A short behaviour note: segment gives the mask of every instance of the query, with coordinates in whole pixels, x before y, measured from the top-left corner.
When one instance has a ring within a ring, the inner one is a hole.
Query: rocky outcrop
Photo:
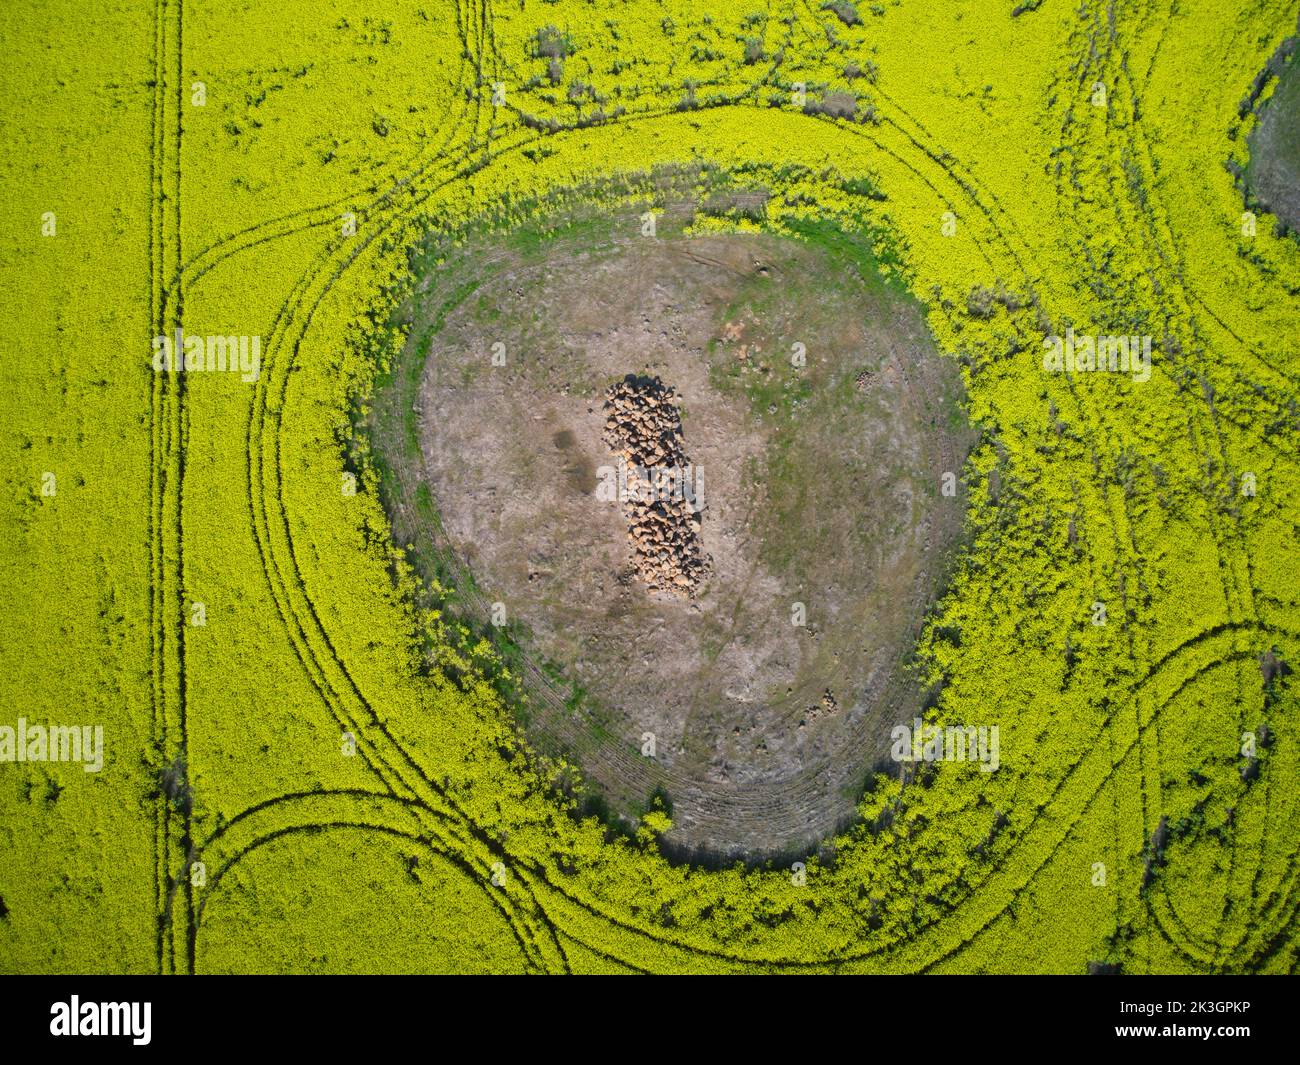
[[[685,455],[677,394],[659,379],[630,375],[608,388],[604,408],[606,415],[604,440],[620,462],[620,497],[628,525],[635,574],[649,589],[693,598],[709,570],[702,544],[702,476]]]

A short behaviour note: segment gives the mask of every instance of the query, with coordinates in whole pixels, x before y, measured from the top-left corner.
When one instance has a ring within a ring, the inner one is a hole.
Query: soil
[[[1300,232],[1300,57],[1296,55],[1298,37],[1293,37],[1283,43],[1269,68],[1275,68],[1278,80],[1271,96],[1259,108],[1258,124],[1249,138],[1250,158],[1246,179],[1250,190],[1265,208],[1275,215],[1293,232]]]
[[[406,505],[394,517],[395,533],[410,540],[432,533],[474,578],[466,607],[486,618],[496,603],[527,631],[529,695],[521,716],[536,747],[573,760],[619,815],[636,817],[656,790],[668,796],[674,821],[665,843],[692,855],[759,857],[806,848],[848,823],[872,768],[886,766],[889,729],[919,712],[923,696],[905,666],[960,532],[963,500],[940,495],[942,474],[959,471],[973,438],[960,409],[960,374],[935,352],[917,305],[827,244],[752,234],[688,236],[680,232],[695,208],[681,202],[668,208],[655,238],[642,236],[635,210],[557,228],[540,247],[499,245],[462,252],[422,284],[405,357],[424,363],[417,398],[418,468],[399,471],[402,483],[428,486],[441,528]],[[653,516],[605,489],[621,458],[646,466],[688,467],[693,497]],[[477,272],[473,293],[448,309],[446,291],[467,288],[465,272]]]

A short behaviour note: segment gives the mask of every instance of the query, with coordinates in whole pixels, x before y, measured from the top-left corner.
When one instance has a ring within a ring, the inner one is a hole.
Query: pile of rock
[[[604,408],[606,415],[604,439],[626,472],[626,491],[620,494],[628,525],[635,574],[649,589],[694,597],[707,572],[707,560],[701,542],[701,506],[698,471],[690,464],[684,450],[677,394],[659,379],[630,375],[608,388]]]
[[[802,728],[822,718],[835,715],[839,710],[839,705],[831,689],[827,688],[824,693],[819,703],[809,706],[807,711],[800,723],[799,727]]]

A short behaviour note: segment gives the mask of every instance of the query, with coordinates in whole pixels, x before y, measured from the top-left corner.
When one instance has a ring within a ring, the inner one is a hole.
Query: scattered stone
[[[800,724],[800,728],[821,718],[833,716],[839,709],[838,703],[830,689],[828,687],[819,703],[809,707]]]

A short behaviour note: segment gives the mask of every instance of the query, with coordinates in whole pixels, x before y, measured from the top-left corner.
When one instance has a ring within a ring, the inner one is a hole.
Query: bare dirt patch
[[[642,813],[652,793],[666,793],[674,814],[668,843],[695,854],[760,856],[808,846],[847,823],[869,772],[885,757],[889,728],[919,712],[923,698],[904,668],[960,530],[962,502],[939,494],[943,473],[959,471],[972,437],[960,411],[960,379],[954,366],[936,355],[917,306],[875,277],[852,242],[819,230],[804,241],[749,234],[688,237],[681,230],[696,208],[684,201],[668,208],[655,239],[640,237],[636,210],[568,219],[537,241],[522,239],[462,251],[421,284],[405,359],[421,375],[412,406],[383,413],[400,387],[376,398],[375,444],[395,471],[394,531],[401,543],[434,537],[462,575],[462,607],[486,619],[497,602],[521,627],[529,684],[521,718],[538,749],[571,758],[607,798],[614,817]],[[640,543],[626,504],[599,491],[623,452],[645,446],[610,430],[609,391],[627,381],[657,381],[671,400],[647,465],[689,465],[700,479],[698,499],[664,517],[661,540]],[[646,581],[646,552],[659,556],[667,542],[667,581]]]
[[[1300,232],[1300,57],[1297,53],[1298,37],[1291,37],[1281,44],[1260,78],[1277,77],[1271,97],[1258,106],[1258,123],[1249,138],[1250,158],[1246,173],[1246,183],[1251,194],[1292,232]]]

